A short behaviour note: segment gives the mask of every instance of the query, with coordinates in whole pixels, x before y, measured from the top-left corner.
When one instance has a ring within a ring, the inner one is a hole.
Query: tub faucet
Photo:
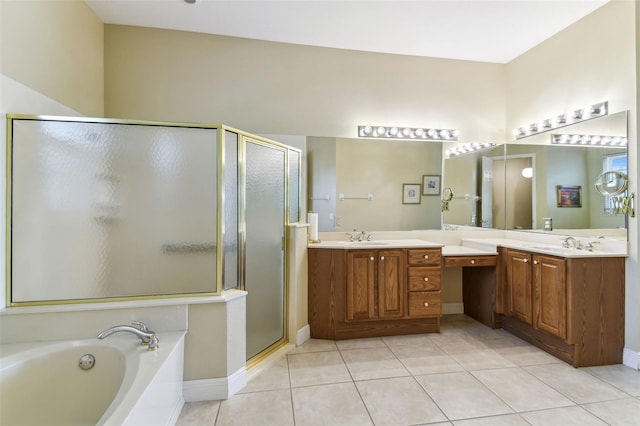
[[[109,328],[103,331],[98,335],[98,339],[103,339],[117,332],[128,332],[137,336],[144,345],[148,345],[148,351],[155,351],[159,346],[159,341],[154,332],[149,330],[145,324],[140,322],[133,322],[138,327],[126,325],[120,325]]]

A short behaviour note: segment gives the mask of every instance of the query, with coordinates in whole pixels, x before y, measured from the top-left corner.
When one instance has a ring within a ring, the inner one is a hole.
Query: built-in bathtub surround
[[[158,334],[163,346],[152,353],[133,336],[117,335],[107,340],[89,339],[67,341],[7,344],[0,346],[1,383],[0,424],[43,424],[152,425],[174,425],[184,403],[182,394],[184,341],[185,332],[164,332]],[[93,361],[82,368],[78,361],[90,355]]]

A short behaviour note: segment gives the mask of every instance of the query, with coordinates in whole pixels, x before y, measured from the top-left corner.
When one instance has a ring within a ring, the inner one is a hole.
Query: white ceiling
[[[608,2],[608,0],[356,0],[196,0],[196,4],[188,4],[181,0],[85,0],[103,22],[107,23],[181,30],[307,45],[400,54],[502,63],[508,62]]]

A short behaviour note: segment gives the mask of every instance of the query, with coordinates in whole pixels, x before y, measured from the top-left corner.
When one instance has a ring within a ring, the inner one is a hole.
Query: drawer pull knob
[[[473,260],[470,260],[470,262],[471,264],[475,264],[475,260],[471,259]]]
[[[428,302],[424,302],[424,306],[427,307],[429,306],[429,303]]]
[[[374,257],[370,257],[370,260],[373,261],[374,259]]]
[[[380,260],[384,260],[384,256],[381,256]]]
[[[425,282],[429,281],[429,279],[430,278],[426,277],[424,279]]]
[[[428,259],[430,257],[428,255],[424,255],[424,259]]]
[[[539,263],[537,262],[539,261],[535,260],[533,261],[534,265],[537,265]]]
[[[524,263],[528,263],[528,259],[526,258],[524,258],[523,261]]]

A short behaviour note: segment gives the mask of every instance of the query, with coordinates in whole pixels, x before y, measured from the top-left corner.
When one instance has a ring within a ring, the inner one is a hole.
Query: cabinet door
[[[531,256],[529,253],[512,250],[507,250],[507,314],[528,324],[532,324],[532,285],[531,262]]]
[[[377,287],[378,293],[379,318],[396,318],[404,316],[406,301],[406,284],[405,275],[406,262],[404,252],[400,250],[386,250],[382,251],[378,251],[378,274],[377,272],[378,283]]]
[[[534,327],[562,338],[566,338],[566,293],[565,260],[558,258],[540,255],[533,255],[533,278],[535,298],[534,301]]]
[[[347,272],[346,287],[346,320],[363,320],[377,318],[376,266],[376,252],[367,250],[352,250],[347,253],[347,263],[346,268]]]

